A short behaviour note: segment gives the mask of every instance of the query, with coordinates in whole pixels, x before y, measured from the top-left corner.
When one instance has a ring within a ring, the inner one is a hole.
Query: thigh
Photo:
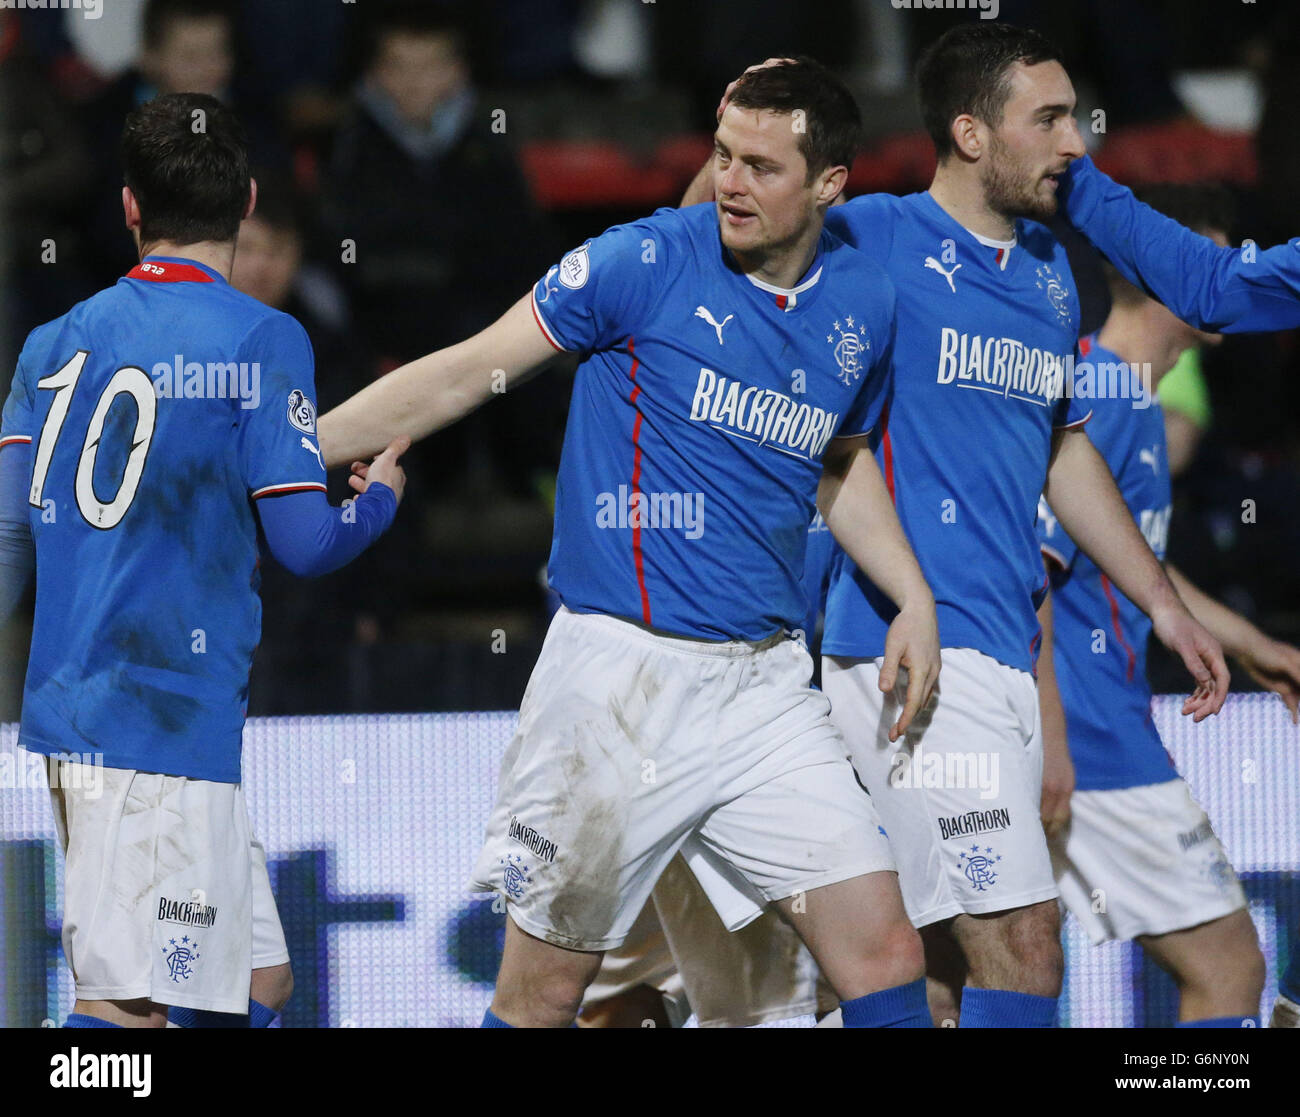
[[[945,649],[938,694],[899,742],[888,741],[888,728],[896,718],[898,701],[906,689],[906,672],[902,672],[895,691],[883,695],[878,686],[880,661],[825,658],[822,679],[832,705],[832,718],[845,734],[858,777],[870,792],[899,862],[900,883],[911,921],[920,928],[963,913],[982,914],[1014,909],[1056,897],[1057,891],[1038,813],[1042,765],[1036,688],[1031,677],[969,649]]]

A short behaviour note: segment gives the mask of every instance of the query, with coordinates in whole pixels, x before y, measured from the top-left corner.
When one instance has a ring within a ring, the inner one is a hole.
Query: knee
[[[1059,995],[1064,972],[1064,955],[1060,940],[1061,930],[1060,911],[1054,900],[1029,907],[1012,916],[1008,925],[1008,952],[1013,962],[1035,977],[1037,983],[1044,983],[1052,988],[1042,991],[1039,995]]]
[[[903,919],[896,922],[885,931],[876,944],[875,957],[878,964],[897,979],[893,984],[905,984],[923,977],[925,972],[925,955],[921,937],[909,921]]]
[[[550,1028],[567,1026],[574,1021],[580,1009],[587,983],[569,971],[535,972],[526,974],[521,981],[509,988],[498,985],[493,1004],[494,1013],[516,1026]]]

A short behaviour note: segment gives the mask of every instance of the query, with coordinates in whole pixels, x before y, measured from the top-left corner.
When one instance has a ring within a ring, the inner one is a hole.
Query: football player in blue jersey
[[[55,825],[66,856],[63,943],[78,995],[68,1027],[164,1026],[171,1015],[179,1026],[267,1026],[288,996],[293,979],[261,847],[251,833],[241,783],[241,743],[250,665],[260,635],[259,525],[272,555],[299,575],[323,574],[354,558],[389,526],[404,488],[397,442],[375,459],[349,507],[330,508],[316,438],[312,352],[301,325],[228,286],[238,229],[256,204],[243,131],[229,110],[207,95],[176,93],[136,107],[123,129],[124,215],[142,261],[126,277],[27,337],[0,422],[0,624],[9,615],[35,567],[37,601],[18,743],[46,756]]]
[[[885,733],[897,712],[892,679],[881,676],[882,637],[894,611],[865,573],[838,555],[826,605],[822,684],[896,850],[905,900],[935,965],[956,954],[969,978],[961,996],[961,1026],[1051,1026],[1063,967],[1055,884],[1039,816],[1042,752],[1033,668],[1040,636],[1036,610],[1046,585],[1034,529],[1038,497],[1045,487],[1080,546],[1152,617],[1155,634],[1182,659],[1197,684],[1183,711],[1199,720],[1219,711],[1229,681],[1219,645],[1189,613],[1129,515],[1106,465],[1083,431],[1089,408],[1069,393],[1079,308],[1064,250],[1040,222],[1055,213],[1058,181],[1084,148],[1073,117],[1075,96],[1058,51],[1038,34],[996,22],[954,28],[929,47],[917,67],[922,113],[940,158],[930,191],[909,196],[863,195],[831,210],[826,225],[884,266],[899,295],[895,394],[876,450],[898,513],[936,597],[945,669],[939,695],[902,740]]]
[[[726,206],[666,211],[609,231],[566,255],[501,319],[478,336],[394,371],[321,419],[322,450],[328,464],[344,463],[401,434],[418,439],[456,420],[562,350],[581,353],[559,473],[549,580],[562,602],[528,686],[472,887],[504,895],[508,912],[505,952],[486,1026],[567,1026],[607,950],[623,943],[664,867],[681,848],[748,904],[776,903],[806,942],[837,993],[848,1026],[928,1026],[919,939],[906,919],[888,843],[869,799],[858,790],[802,642],[787,637],[806,613],[800,581],[809,524],[817,507],[849,555],[866,568],[897,607],[882,668],[889,681],[908,667],[911,691],[891,732],[900,736],[933,687],[938,653],[932,598],[903,534],[865,436],[877,424],[889,392],[894,293],[879,267],[822,230],[826,208],[841,190],[859,140],[859,113],[850,93],[819,65],[805,61],[742,82],[718,127],[716,180]],[[726,903],[719,912],[730,929],[749,918]]]
[[[1174,979],[1180,995],[1179,1026],[1220,1027],[1258,1026],[1265,967],[1243,890],[1209,819],[1174,768],[1152,721],[1145,664],[1150,622],[1076,546],[1044,502],[1040,505],[1039,536],[1053,587],[1043,609],[1045,631],[1051,630],[1056,686],[1042,685],[1046,798],[1063,793],[1063,811],[1046,804],[1053,865],[1064,902],[1094,941],[1133,940]],[[1164,423],[1155,388],[1185,349],[1207,339],[1111,269],[1107,268],[1113,307],[1099,333],[1081,340],[1079,371],[1100,385],[1118,382],[1140,385],[1140,395],[1096,392],[1088,435],[1109,463],[1133,516],[1156,555],[1163,560],[1172,505]],[[1258,683],[1281,696],[1295,720],[1300,699],[1300,650],[1266,637],[1255,625],[1202,593],[1172,566],[1166,566],[1184,602]],[[1227,243],[1226,219],[1216,215],[1215,195],[1205,188],[1164,186],[1138,192],[1146,205],[1223,246]]]

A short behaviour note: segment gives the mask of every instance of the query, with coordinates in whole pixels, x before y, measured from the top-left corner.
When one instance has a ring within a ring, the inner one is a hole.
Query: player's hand
[[[1197,684],[1196,688],[1186,701],[1181,711],[1183,715],[1191,715],[1196,723],[1219,712],[1228,693],[1230,678],[1221,647],[1205,628],[1196,621],[1180,602],[1156,610],[1151,617],[1155,634],[1165,647],[1181,658]]]
[[[1070,820],[1071,814],[1070,800],[1075,786],[1075,770],[1068,749],[1068,741],[1062,733],[1045,729],[1043,737],[1043,783],[1040,804],[1040,815],[1046,836],[1052,838],[1063,832]]]
[[[1300,725],[1300,649],[1275,640],[1265,638],[1237,657],[1248,673],[1260,686],[1279,695],[1291,715],[1293,724]]]
[[[741,78],[737,78],[729,83],[719,103],[716,113],[716,118],[720,121],[728,105],[735,88]],[[769,58],[760,64],[756,64],[747,68],[741,77],[754,71],[773,66],[793,63],[795,59],[785,58]]]
[[[900,667],[907,669],[907,690],[902,712],[889,732],[889,740],[894,743],[905,734],[916,716],[930,700],[939,676],[941,659],[938,629],[933,600],[927,597],[925,603],[903,608],[889,627],[878,685],[883,693],[891,693],[898,681]]]
[[[359,461],[352,464],[349,486],[358,493],[364,493],[371,483],[380,483],[390,487],[400,504],[404,494],[406,475],[399,463],[400,458],[410,447],[410,439],[404,435],[390,442],[387,448],[368,465]]]

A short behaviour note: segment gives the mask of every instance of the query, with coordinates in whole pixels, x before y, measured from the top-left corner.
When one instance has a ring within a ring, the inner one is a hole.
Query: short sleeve
[[[664,291],[671,252],[662,224],[652,220],[613,228],[568,253],[533,287],[532,304],[539,326],[558,351],[590,352],[610,347],[637,330]]]
[[[258,368],[256,405],[245,409],[241,400],[238,416],[238,451],[242,479],[253,500],[289,492],[315,490],[326,491],[325,470],[317,443],[313,351],[305,331],[297,321],[285,314],[264,318],[245,338],[239,357]]]
[[[19,443],[30,443],[33,438],[33,410],[32,386],[25,369],[23,357],[19,356],[10,391],[5,403],[0,421],[0,446]]]
[[[837,432],[836,437],[853,437],[870,433],[881,421],[883,413],[893,393],[894,381],[893,353],[896,330],[893,295],[891,291],[890,296],[888,320],[888,333],[875,354],[869,371],[852,407]]]
[[[1061,398],[1057,400],[1053,408],[1053,428],[1064,429],[1083,426],[1091,418],[1093,410],[1089,403],[1076,397],[1070,389],[1070,379],[1067,374],[1065,381],[1066,389]],[[1086,360],[1085,356],[1076,349],[1075,356],[1076,365]]]
[[[1040,495],[1037,518],[1037,531],[1041,552],[1058,567],[1061,573],[1070,573],[1079,549],[1060,525],[1045,499]]]

